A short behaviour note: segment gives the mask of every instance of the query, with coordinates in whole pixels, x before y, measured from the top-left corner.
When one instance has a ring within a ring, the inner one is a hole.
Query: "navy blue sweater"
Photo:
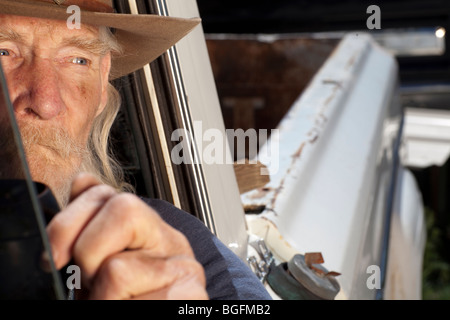
[[[205,271],[207,283],[207,291],[211,300],[270,300],[270,296],[261,283],[246,264],[217,238],[210,231],[202,222],[195,217],[177,208],[168,202],[162,200],[142,198],[144,201],[158,212],[165,222],[181,232],[186,236],[194,252],[196,259],[202,264]]]

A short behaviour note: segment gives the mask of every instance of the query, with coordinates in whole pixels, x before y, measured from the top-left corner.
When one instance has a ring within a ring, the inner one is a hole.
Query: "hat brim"
[[[123,54],[112,58],[111,78],[114,79],[133,72],[154,60],[166,51],[190,32],[195,27],[201,22],[201,18],[192,18],[188,19],[155,15],[133,14],[107,13],[85,11],[81,10],[81,23],[96,26],[105,26],[115,29],[115,35],[123,50]],[[66,20],[71,16],[66,11],[67,7],[41,2],[21,0],[0,0],[0,14],[14,15],[40,18],[47,19]]]

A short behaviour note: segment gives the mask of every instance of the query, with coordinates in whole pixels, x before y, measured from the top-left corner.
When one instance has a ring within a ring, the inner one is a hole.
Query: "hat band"
[[[79,6],[82,10],[85,10],[95,12],[112,13],[114,12],[113,8],[109,5],[103,2],[96,0],[39,0],[37,1],[43,2],[52,3],[56,5],[62,5],[66,6],[75,5]]]

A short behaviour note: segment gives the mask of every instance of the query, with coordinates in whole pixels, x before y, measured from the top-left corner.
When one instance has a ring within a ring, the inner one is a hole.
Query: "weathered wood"
[[[270,181],[270,177],[267,175],[261,175],[261,168],[267,168],[263,164],[259,162],[255,164],[248,163],[248,160],[243,164],[234,163],[234,168],[239,189],[240,193],[242,194],[251,190],[263,187]]]

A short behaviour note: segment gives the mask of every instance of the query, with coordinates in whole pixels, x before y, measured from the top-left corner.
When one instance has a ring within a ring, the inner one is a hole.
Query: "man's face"
[[[98,38],[98,29],[86,25],[79,29],[68,29],[65,21],[48,20],[14,16],[0,15],[0,56],[16,118],[21,131],[33,179],[46,184],[52,188],[55,193],[59,193],[56,189],[64,187],[77,171],[83,159],[88,137],[95,117],[100,114],[106,104],[108,77],[110,66],[110,54],[104,51]]]

